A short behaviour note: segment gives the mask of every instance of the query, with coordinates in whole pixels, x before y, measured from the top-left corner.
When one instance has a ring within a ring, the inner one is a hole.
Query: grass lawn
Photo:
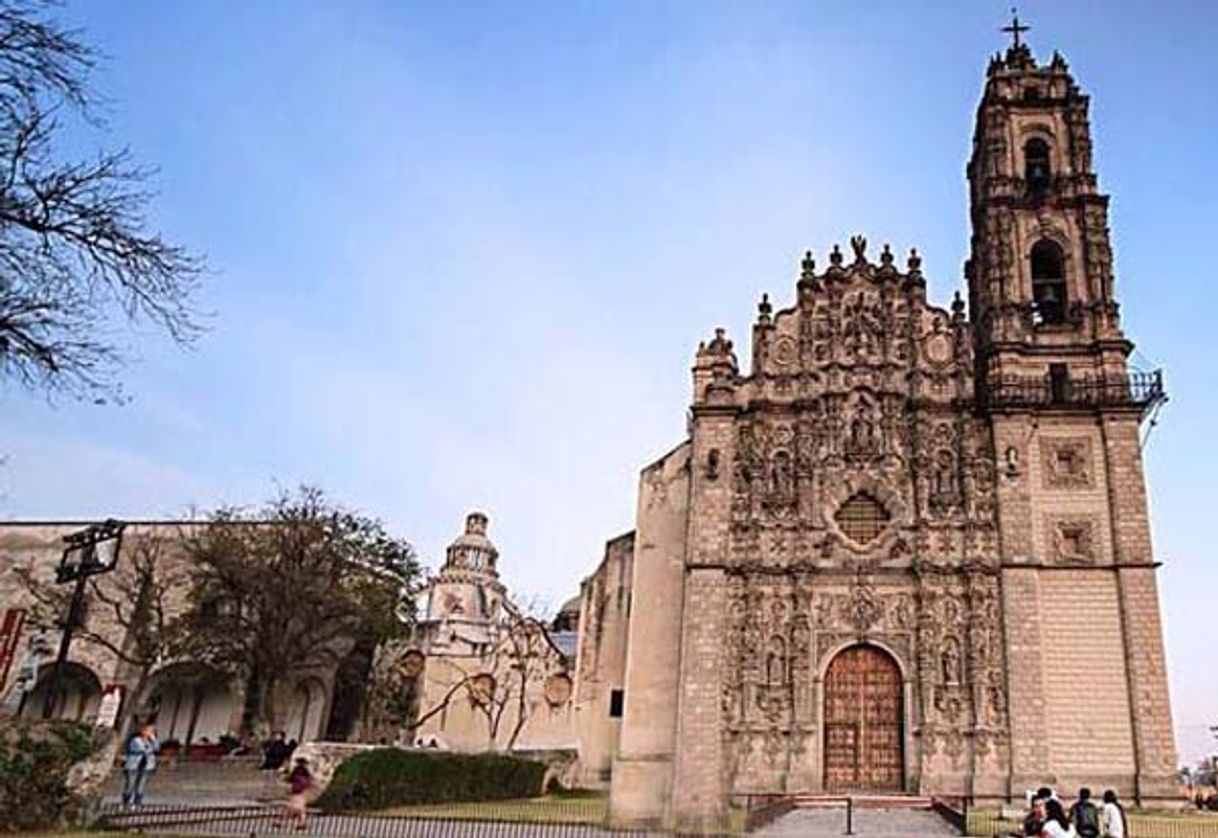
[[[1183,811],[1147,810],[1127,812],[1131,838],[1218,838],[1218,815]],[[1000,820],[998,810],[974,810],[969,812],[969,835],[990,838],[995,835],[1006,836],[1022,831],[1022,820]]]
[[[527,799],[452,803],[400,806],[380,811],[376,814],[426,818],[537,823],[562,823],[600,825],[605,823],[607,815],[607,798],[603,793],[588,791],[572,791],[544,797]],[[743,834],[745,812],[734,807],[729,814],[729,824],[724,828],[727,834]]]
[[[403,806],[382,810],[377,814],[429,818],[545,823],[599,824],[604,822],[607,812],[607,800],[603,794],[592,792],[568,792],[539,798],[469,802],[460,802]]]

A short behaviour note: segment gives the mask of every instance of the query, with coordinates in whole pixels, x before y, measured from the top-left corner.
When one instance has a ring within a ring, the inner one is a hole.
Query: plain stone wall
[[[633,531],[606,543],[604,559],[595,572],[584,581],[581,592],[580,633],[575,691],[575,719],[579,750],[578,784],[584,787],[607,787],[612,773],[612,763],[620,747],[621,718],[610,717],[610,703],[613,690],[624,690],[628,626],[632,600],[632,585],[635,538]]]
[[[672,772],[676,741],[676,708],[683,618],[683,586],[689,482],[689,444],[684,444],[642,472],[639,493],[629,643],[626,655],[625,703],[619,757],[614,763],[610,792],[610,818],[615,825],[653,825],[663,822],[672,786]]]

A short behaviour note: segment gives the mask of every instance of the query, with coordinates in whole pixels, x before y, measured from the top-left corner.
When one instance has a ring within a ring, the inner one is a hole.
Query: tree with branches
[[[430,706],[422,708],[407,726],[412,735],[431,718],[446,711],[456,699],[467,700],[485,724],[488,747],[493,750],[512,751],[537,707],[549,697],[544,695],[547,679],[555,675],[566,675],[573,664],[555,644],[546,620],[538,615],[535,605],[522,605],[504,598],[501,614],[492,627],[491,641],[483,655],[468,663],[454,657],[440,662],[427,662],[429,666],[444,665],[453,675],[442,695]]]
[[[103,401],[121,395],[114,376],[124,357],[115,337],[119,327],[149,321],[180,343],[190,343],[200,332],[201,320],[192,303],[204,266],[201,258],[150,228],[147,216],[152,194],[148,185],[153,171],[136,163],[128,150],[100,151],[91,158],[72,158],[62,151],[69,138],[77,143],[89,128],[102,128],[97,98],[90,88],[90,75],[99,57],[78,32],[65,29],[48,15],[54,4],[37,0],[0,0],[0,375],[35,390],[66,392]]]
[[[163,535],[140,534],[133,539],[112,572],[88,578],[86,584],[85,617],[74,628],[74,640],[102,650],[130,668],[135,677],[131,697],[138,702],[154,669],[175,656],[182,647],[182,626],[175,599],[188,582],[188,569],[171,555],[171,539]],[[13,572],[32,601],[30,619],[34,626],[56,631],[63,628],[64,615],[69,613],[70,589],[37,573],[33,565],[14,568]]]
[[[381,522],[332,504],[320,490],[306,486],[295,493],[285,493],[260,510],[220,509],[186,534],[181,545],[192,571],[183,623],[183,654],[236,676],[245,686],[244,730],[261,734],[280,726],[281,690],[299,677],[338,666],[357,647],[373,646],[408,633],[414,621],[413,596],[420,570],[411,544],[388,534]]]

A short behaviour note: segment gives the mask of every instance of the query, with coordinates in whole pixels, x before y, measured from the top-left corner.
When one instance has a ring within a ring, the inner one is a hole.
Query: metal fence
[[[483,809],[477,819],[456,817],[352,813],[336,814],[309,812],[306,829],[296,830],[285,807],[277,805],[255,806],[201,806],[145,805],[130,809],[117,804],[107,804],[99,810],[96,826],[104,830],[221,836],[247,836],[304,835],[322,838],[524,838],[529,835],[544,838],[603,838],[607,836],[632,836],[636,838],[651,836],[670,836],[675,833],[645,830],[618,830],[595,824],[571,822],[539,822],[520,819],[518,810],[506,806],[498,819],[493,805]],[[777,802],[758,802],[752,812],[759,823],[784,813]],[[721,835],[741,835],[744,831],[725,828]]]
[[[1218,815],[1197,813],[1166,813],[1127,811],[1128,838],[1218,838]],[[990,810],[973,810],[968,813],[968,834],[982,838],[1006,838],[1013,835],[1023,835],[1021,819],[1002,818],[999,812]]]

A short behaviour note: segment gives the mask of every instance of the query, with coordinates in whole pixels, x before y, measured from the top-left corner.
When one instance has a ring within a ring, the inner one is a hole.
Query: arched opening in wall
[[[360,638],[341,661],[335,674],[333,691],[328,718],[325,725],[324,738],[329,741],[346,741],[354,732],[365,705],[376,647],[375,642]]]
[[[1024,144],[1024,177],[1027,188],[1030,193],[1037,194],[1045,192],[1051,184],[1052,174],[1050,155],[1050,145],[1042,138],[1031,138]]]
[[[902,676],[896,662],[887,652],[873,645],[859,644],[843,649],[831,661],[824,679],[824,783],[826,791],[902,791],[904,787],[904,709]]]
[[[149,721],[156,725],[158,738],[169,747],[217,746],[221,737],[235,732],[230,730],[235,707],[227,676],[206,664],[194,662],[178,662],[154,672],[135,711],[140,721]]]
[[[1043,239],[1033,246],[1030,256],[1030,264],[1035,317],[1038,324],[1051,325],[1065,323],[1068,303],[1063,251],[1057,243]]]
[[[288,736],[300,742],[317,739],[322,733],[321,728],[326,695],[323,683],[318,678],[306,678],[296,683],[292,689],[285,727]]]
[[[51,707],[49,718],[72,720],[87,720],[96,717],[100,703],[102,691],[100,680],[89,668],[81,664],[69,661],[64,663],[58,682],[54,683],[54,664],[46,664],[40,670],[34,689],[26,696],[21,705],[20,716],[27,718],[41,718],[45,715],[48,702]]]

